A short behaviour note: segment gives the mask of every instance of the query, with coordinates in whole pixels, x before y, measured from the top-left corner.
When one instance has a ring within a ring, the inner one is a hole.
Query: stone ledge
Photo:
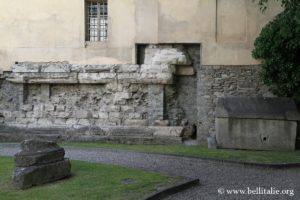
[[[119,127],[115,126],[99,127],[86,127],[84,126],[70,129],[63,127],[60,128],[56,127],[51,128],[42,127],[38,128],[34,128],[10,126],[0,126],[0,142],[19,142],[28,139],[38,138],[56,141],[95,141],[109,143],[114,143],[147,144],[182,144],[182,136],[183,127],[154,127],[144,126],[140,127],[126,126]]]
[[[143,66],[135,65],[96,65],[78,66],[74,65],[74,70],[71,65],[67,65],[71,70],[64,70],[68,67],[58,65],[56,70],[49,70],[56,67],[50,65],[46,67],[38,64],[33,64],[31,65],[27,64],[23,66],[16,65],[12,66],[13,72],[8,76],[7,80],[14,83],[35,84],[78,84],[76,83],[85,84],[106,84],[116,82],[138,84],[173,84],[173,77],[175,73],[175,68],[171,65],[141,65]]]

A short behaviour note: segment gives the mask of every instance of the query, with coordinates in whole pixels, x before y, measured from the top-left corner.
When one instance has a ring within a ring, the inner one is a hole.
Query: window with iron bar
[[[87,0],[85,1],[86,13],[86,41],[96,42],[100,42],[107,41],[108,39],[108,11],[107,0]]]

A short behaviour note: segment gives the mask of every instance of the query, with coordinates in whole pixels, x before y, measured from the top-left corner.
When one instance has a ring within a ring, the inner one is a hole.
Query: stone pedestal
[[[64,149],[58,146],[55,142],[39,140],[26,140],[21,143],[21,151],[15,155],[15,160],[16,168],[13,174],[13,184],[16,188],[23,189],[29,188],[33,186],[55,181],[70,176],[71,166],[70,161],[64,158],[65,153]]]

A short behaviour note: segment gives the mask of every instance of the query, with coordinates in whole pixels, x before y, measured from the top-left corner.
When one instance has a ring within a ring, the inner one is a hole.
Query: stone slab
[[[46,183],[51,182],[65,178],[70,176],[71,174],[71,165],[69,160],[65,158],[65,160],[48,164],[36,166],[32,166],[24,168],[25,167],[19,167],[14,171],[12,179],[13,180],[13,184],[16,188],[20,189],[24,189],[29,188],[33,186],[40,185]]]
[[[298,111],[295,103],[292,99],[288,98],[273,98],[251,97],[222,97],[218,99],[216,110],[216,117],[221,118],[238,118],[261,119],[293,120],[300,120],[300,115]]]
[[[38,151],[37,153],[27,152],[20,152],[15,155],[15,161],[16,167],[25,167],[37,165],[46,164],[55,162],[59,161],[64,160],[64,158],[65,152],[63,148],[56,148],[58,149],[48,150]]]
[[[296,137],[297,127],[297,122],[289,121],[276,120],[254,119],[225,118],[216,118],[216,136],[218,147],[222,148],[237,149],[262,150],[271,150],[275,151],[284,150],[295,150]]]

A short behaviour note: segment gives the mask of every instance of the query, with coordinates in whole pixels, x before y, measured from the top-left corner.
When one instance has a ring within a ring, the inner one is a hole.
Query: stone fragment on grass
[[[26,140],[21,143],[21,151],[15,154],[15,160],[16,168],[14,172],[12,177],[14,186],[19,189],[24,189],[29,188],[33,186],[55,181],[65,178],[70,176],[71,166],[70,161],[64,157],[65,153],[64,149],[58,146],[55,142],[34,139],[32,140]]]

